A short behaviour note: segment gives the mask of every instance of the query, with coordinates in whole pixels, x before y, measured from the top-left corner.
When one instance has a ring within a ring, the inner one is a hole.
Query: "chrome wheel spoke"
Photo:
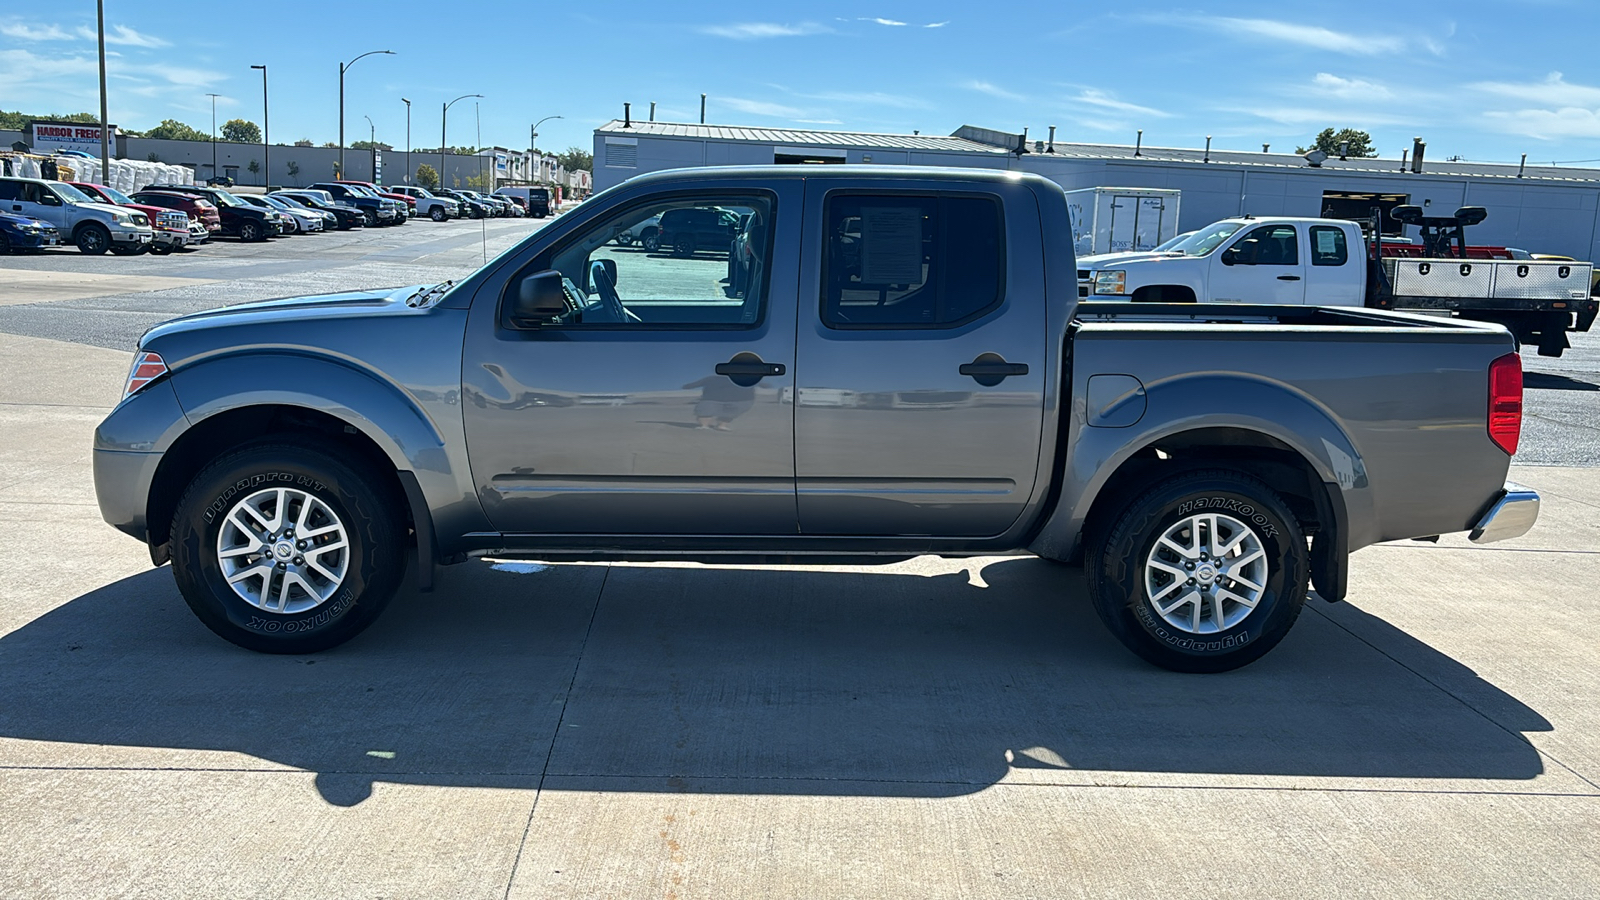
[[[1193,543],[1186,547],[1175,542],[1169,537],[1164,535],[1159,539],[1158,544],[1175,553],[1185,559],[1199,559],[1199,547]]]

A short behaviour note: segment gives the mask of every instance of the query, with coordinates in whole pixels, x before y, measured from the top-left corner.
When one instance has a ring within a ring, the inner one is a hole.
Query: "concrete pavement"
[[[27,334],[43,318],[0,318],[0,848],[0,897],[1103,897],[1591,896],[1600,887],[1600,468],[1522,466],[1513,475],[1545,495],[1542,523],[1522,540],[1481,548],[1458,538],[1372,547],[1355,555],[1348,603],[1311,602],[1286,642],[1255,666],[1219,677],[1181,676],[1149,668],[1118,646],[1089,611],[1079,571],[1032,559],[920,560],[875,569],[475,563],[444,569],[435,594],[402,593],[374,628],[343,648],[306,658],[253,655],[216,639],[187,610],[166,568],[152,570],[142,547],[100,523],[87,468],[90,433],[120,393],[132,342],[86,310],[54,319],[77,343]],[[125,315],[156,315],[250,281],[224,273],[212,284],[101,300]],[[324,276],[345,283],[378,262],[352,257]],[[1559,434],[1531,434],[1534,454],[1564,452]],[[1576,367],[1562,376],[1586,384],[1600,377]],[[275,286],[311,276],[279,268]],[[432,265],[393,248],[397,265]]]

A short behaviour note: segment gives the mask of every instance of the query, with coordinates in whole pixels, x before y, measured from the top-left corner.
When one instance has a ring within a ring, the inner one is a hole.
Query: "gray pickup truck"
[[[1467,531],[1480,543],[1522,535],[1535,523],[1538,495],[1505,481],[1521,427],[1521,366],[1503,327],[1367,310],[1235,305],[1079,304],[1066,200],[1056,183],[1014,172],[830,166],[705,169],[642,176],[597,196],[457,283],[244,304],[168,321],[142,337],[123,400],[95,433],[95,484],[105,520],[148,545],[155,565],[170,560],[181,592],[204,624],[235,644],[265,652],[315,652],[351,639],[382,612],[416,549],[418,586],[431,590],[435,567],[483,554],[544,559],[828,563],[1021,553],[1083,564],[1095,608],[1113,634],[1151,663],[1181,671],[1225,671],[1259,658],[1287,634],[1312,586],[1328,602],[1345,596],[1348,552],[1381,541]],[[635,224],[680,209],[723,210],[738,218],[743,278],[728,278],[728,235],[705,235],[685,254],[616,242]]]

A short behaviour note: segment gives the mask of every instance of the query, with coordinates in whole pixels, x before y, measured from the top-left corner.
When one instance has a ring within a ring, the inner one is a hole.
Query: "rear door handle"
[[[786,372],[786,366],[781,363],[769,363],[762,360],[756,353],[742,352],[737,354],[728,362],[717,364],[714,370],[716,374],[729,377],[735,384],[746,387],[752,386],[764,377],[771,376],[783,376]]]
[[[994,386],[1000,384],[1006,377],[1027,375],[1030,369],[1026,363],[1010,363],[997,353],[982,353],[973,362],[960,365],[958,369],[959,374],[972,377],[982,386]]]
[[[1297,281],[1301,280],[1301,277],[1296,275],[1281,275],[1277,276],[1277,280],[1288,281]]]

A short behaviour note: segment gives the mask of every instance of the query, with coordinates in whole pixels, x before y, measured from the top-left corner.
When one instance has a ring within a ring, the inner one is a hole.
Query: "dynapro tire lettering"
[[[305,619],[287,620],[266,619],[253,615],[245,627],[267,634],[290,634],[315,630],[328,623],[346,611],[354,601],[354,595],[347,591],[332,603],[322,608],[317,614]]]
[[[1177,513],[1181,516],[1208,509],[1225,511],[1240,517],[1261,528],[1264,537],[1273,538],[1278,536],[1278,531],[1272,522],[1264,515],[1247,502],[1223,497],[1206,497],[1181,502]]]
[[[276,482],[286,484],[293,484],[315,490],[323,490],[323,484],[308,476],[279,472],[267,472],[238,480],[227,488],[208,505],[204,512],[205,521],[209,524],[220,514],[227,505],[229,500],[241,492]]]
[[[1136,612],[1139,618],[1149,631],[1160,640],[1176,648],[1196,652],[1213,652],[1240,648],[1250,640],[1250,633],[1246,631],[1224,637],[1219,640],[1204,640],[1185,635],[1174,634],[1153,618],[1143,604],[1139,604]]]

